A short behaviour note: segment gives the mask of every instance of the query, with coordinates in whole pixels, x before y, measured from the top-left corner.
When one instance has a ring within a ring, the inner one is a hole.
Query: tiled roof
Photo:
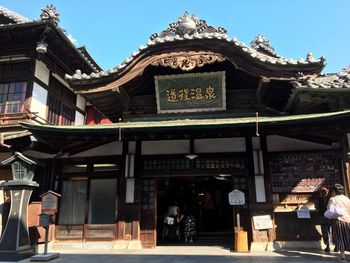
[[[2,6],[0,6],[0,15],[4,16],[8,18],[14,22],[12,23],[24,23],[29,22],[31,21],[27,18],[17,13]]]
[[[141,45],[138,50],[133,52],[130,57],[126,59],[120,64],[115,67],[105,71],[101,71],[97,73],[92,73],[88,75],[78,70],[72,75],[66,75],[66,78],[72,80],[96,79],[115,74],[121,72],[138,57],[139,57],[141,53],[146,53],[151,47],[166,44],[164,43],[181,42],[191,40],[218,40],[227,42],[227,44],[240,49],[244,53],[263,63],[269,64],[286,65],[302,65],[311,64],[324,65],[325,58],[321,56],[318,60],[314,58],[311,53],[308,54],[306,59],[299,59],[297,60],[289,59],[279,56],[270,56],[262,53],[242,42],[240,42],[235,38],[228,37],[227,32],[224,28],[219,27],[217,28],[210,26],[203,20],[199,19],[193,15],[191,16],[186,12],[174,23],[169,24],[168,28],[159,34],[152,34],[148,40],[146,45]]]
[[[5,24],[0,24],[0,26],[10,26],[14,24],[34,23],[38,23],[47,21],[51,21],[55,26],[59,32],[66,37],[72,45],[73,48],[76,49],[80,56],[93,68],[95,72],[97,72],[102,69],[97,65],[95,61],[90,61],[93,60],[90,55],[85,53],[74,45],[67,35],[65,30],[58,25],[59,19],[59,14],[56,9],[53,5],[48,5],[44,8],[40,10],[42,10],[41,16],[40,14],[40,19],[35,20],[31,20],[19,14],[4,7],[0,6],[0,14],[12,20],[15,23]]]
[[[297,88],[320,89],[318,88],[325,89],[337,89],[350,88],[350,66],[346,68],[345,68],[339,72],[334,74],[329,74],[318,76],[320,77],[305,76],[302,74],[300,74],[297,80],[291,82],[294,87]]]

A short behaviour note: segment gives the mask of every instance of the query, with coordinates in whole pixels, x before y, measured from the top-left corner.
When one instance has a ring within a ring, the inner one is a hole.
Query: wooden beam
[[[263,76],[261,76],[256,91],[256,96],[258,104],[261,104],[261,102],[263,99],[266,87],[267,87],[270,82],[270,79]]]

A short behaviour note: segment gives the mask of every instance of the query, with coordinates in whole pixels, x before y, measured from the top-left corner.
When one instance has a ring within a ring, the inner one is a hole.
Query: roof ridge
[[[12,20],[13,22],[18,23],[24,23],[32,21],[24,16],[5,7],[1,6],[0,7],[0,15],[2,15]]]

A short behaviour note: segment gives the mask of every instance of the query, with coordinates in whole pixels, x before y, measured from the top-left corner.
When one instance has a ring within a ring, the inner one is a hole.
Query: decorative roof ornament
[[[187,34],[188,35],[208,33],[217,33],[225,35],[227,32],[227,30],[221,27],[216,28],[212,26],[207,25],[206,21],[198,18],[194,15],[190,15],[186,10],[183,15],[179,17],[177,21],[173,23],[170,23],[167,29],[163,31],[159,34],[155,33],[151,35],[150,40],[154,40],[158,37],[162,38],[169,37],[179,36],[181,37]]]
[[[57,11],[55,7],[51,4],[52,5],[48,5],[44,8],[40,10],[42,10],[42,12],[40,16],[41,20],[45,21],[47,20],[52,21],[57,26],[60,21],[60,17],[59,19],[60,14]]]
[[[183,71],[189,71],[197,67],[202,67],[208,64],[212,64],[216,62],[222,62],[226,59],[224,57],[218,54],[211,53],[208,53],[204,54],[194,54],[188,55],[184,54],[180,55],[170,55],[166,57],[159,59],[155,61],[150,65],[157,66],[170,67],[174,69],[180,69]]]
[[[275,53],[274,49],[266,38],[266,37],[260,34],[259,34],[251,41],[250,45],[253,49],[260,52],[271,56],[278,57]]]
[[[319,61],[324,62],[326,60],[324,56],[322,56],[318,59],[315,59],[313,55],[313,53],[309,52],[308,54],[307,52],[306,61],[312,63]]]

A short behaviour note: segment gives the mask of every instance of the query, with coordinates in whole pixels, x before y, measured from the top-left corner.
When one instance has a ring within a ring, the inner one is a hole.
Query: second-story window
[[[0,114],[20,113],[25,111],[25,103],[26,93],[27,83],[25,82],[11,82],[9,83],[0,83]]]
[[[56,78],[52,78],[50,82],[50,89],[48,99],[48,120],[50,124],[57,125],[73,125],[75,120],[75,113],[76,95],[60,82]]]
[[[49,94],[48,103],[49,110],[48,113],[48,120],[50,124],[57,125],[73,125],[74,123],[75,115],[75,111],[66,105],[58,99],[50,95]]]

